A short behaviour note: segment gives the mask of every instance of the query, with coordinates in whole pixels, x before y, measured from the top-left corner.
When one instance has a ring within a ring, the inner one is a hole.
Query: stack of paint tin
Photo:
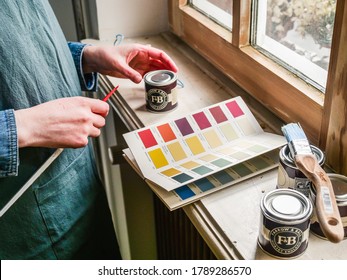
[[[308,246],[309,236],[309,232],[321,238],[326,239],[321,229],[316,215],[315,206],[316,194],[314,185],[306,177],[296,166],[292,157],[288,146],[286,145],[279,151],[279,160],[278,177],[276,189],[263,196],[261,203],[261,220],[258,241],[260,248],[268,254],[277,258],[288,259],[297,257],[303,254]],[[340,214],[344,229],[344,235],[347,239],[347,177],[336,174],[328,174],[333,186],[335,197]],[[319,163],[323,168],[325,160],[324,153],[318,148],[311,145],[312,150],[316,156]]]

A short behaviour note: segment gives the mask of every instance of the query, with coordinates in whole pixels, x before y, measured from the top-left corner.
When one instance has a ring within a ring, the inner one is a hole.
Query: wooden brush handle
[[[316,191],[316,199],[315,203],[318,221],[323,232],[329,241],[336,243],[340,242],[344,237],[344,230],[339,211],[336,202],[334,191],[330,179],[322,168],[319,164],[315,156],[316,155],[299,155],[301,154],[295,156],[295,162],[300,171],[311,181],[315,187]]]

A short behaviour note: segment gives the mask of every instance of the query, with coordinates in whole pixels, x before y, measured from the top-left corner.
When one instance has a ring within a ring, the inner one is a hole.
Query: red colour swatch
[[[236,101],[232,101],[226,104],[226,105],[229,110],[235,119],[236,118],[240,116],[245,114],[243,112],[237,103]]]
[[[145,147],[148,148],[157,145],[157,142],[150,129],[148,129],[138,132],[138,134],[142,141]]]
[[[227,119],[227,118],[222,110],[219,106],[215,107],[209,109],[212,115],[217,123],[221,123],[228,120]]]
[[[200,129],[202,130],[206,128],[211,127],[211,125],[209,121],[204,113],[205,112],[198,112],[200,113],[193,114],[193,116]]]

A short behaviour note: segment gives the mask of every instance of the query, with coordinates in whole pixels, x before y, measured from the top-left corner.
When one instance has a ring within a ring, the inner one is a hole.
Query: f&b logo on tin
[[[288,255],[293,253],[299,249],[302,243],[303,237],[303,233],[299,228],[291,227],[279,227],[272,229],[270,232],[270,241],[271,245],[275,251],[282,255]]]
[[[164,90],[158,89],[150,89],[147,94],[147,98],[148,104],[152,109],[156,111],[160,111],[164,109],[167,105],[169,101],[168,99],[168,95]]]

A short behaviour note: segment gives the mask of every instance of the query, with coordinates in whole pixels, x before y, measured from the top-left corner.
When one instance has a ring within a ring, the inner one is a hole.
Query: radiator
[[[214,260],[216,258],[210,249],[182,209],[178,209],[174,211],[168,210],[165,205],[161,202],[159,198],[155,197],[154,199],[156,227],[157,253],[158,260]]]

